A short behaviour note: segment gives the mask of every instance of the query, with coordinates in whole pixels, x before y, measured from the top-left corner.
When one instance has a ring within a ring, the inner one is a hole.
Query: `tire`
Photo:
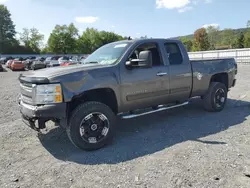
[[[226,104],[227,100],[227,95],[228,91],[226,86],[225,85],[225,84],[218,82],[212,82],[209,87],[207,94],[204,96],[203,97],[204,106],[205,110],[209,111],[210,112],[219,112],[223,110]]]
[[[107,144],[112,141],[115,131],[115,121],[116,117],[112,110],[106,105],[102,103],[98,102],[87,102],[82,104],[81,104],[73,111],[71,116],[69,120],[69,124],[66,128],[67,135],[72,143],[77,147],[83,150],[90,151],[99,149],[103,147]],[[94,137],[93,134],[97,134],[99,136]],[[96,120],[93,123],[93,119],[98,119]],[[100,123],[96,123],[97,120]],[[92,135],[89,138],[88,135]]]

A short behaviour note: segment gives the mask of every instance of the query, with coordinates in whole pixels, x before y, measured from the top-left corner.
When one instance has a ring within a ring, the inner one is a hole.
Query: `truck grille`
[[[32,84],[30,83],[20,83],[21,96],[21,100],[25,103],[30,104],[32,104]]]

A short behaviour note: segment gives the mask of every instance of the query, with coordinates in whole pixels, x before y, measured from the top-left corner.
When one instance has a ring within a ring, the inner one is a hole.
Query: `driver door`
[[[152,43],[144,43],[137,47],[129,57],[128,59],[138,58],[138,54],[142,51],[147,50],[151,51],[152,55],[153,64],[152,68],[136,67],[129,69],[125,67],[123,71],[121,71],[121,93],[122,101],[124,109],[122,110],[126,111],[143,108],[156,106],[162,104],[166,103],[169,93],[169,84],[168,67],[164,64],[160,49],[158,43],[154,42]]]

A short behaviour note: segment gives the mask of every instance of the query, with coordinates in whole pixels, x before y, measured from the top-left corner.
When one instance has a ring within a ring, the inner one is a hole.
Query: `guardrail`
[[[242,49],[237,49],[223,50],[207,51],[193,52],[189,52],[189,57],[191,60],[195,60],[202,59],[200,60],[211,59],[216,59],[231,58],[235,58],[236,62],[239,63],[245,63],[250,64],[250,48],[246,48]]]

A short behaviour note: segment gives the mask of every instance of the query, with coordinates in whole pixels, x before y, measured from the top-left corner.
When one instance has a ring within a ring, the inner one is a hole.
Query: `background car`
[[[15,60],[11,63],[10,68],[12,71],[19,70],[25,70],[25,66],[23,62],[21,61]]]
[[[71,59],[69,57],[65,56],[61,57],[58,59],[60,65],[63,63],[67,62]]]
[[[49,67],[61,66],[60,65],[60,64],[58,60],[59,60],[60,56],[53,56],[55,57],[51,57],[51,58],[47,63],[46,61],[46,66]]]
[[[32,70],[34,70],[46,68],[46,65],[44,61],[43,62],[44,58],[38,58],[34,61],[33,62],[30,67],[31,67]]]
[[[0,60],[0,64],[6,64],[8,60],[12,60],[14,58],[10,56],[8,57],[2,57]]]
[[[13,60],[11,59],[12,60],[8,60],[6,64],[6,67],[9,68],[10,68],[10,66]]]
[[[79,61],[86,59],[89,55],[84,55],[79,57]]]
[[[36,58],[35,56],[30,56],[29,58],[28,56],[24,62],[25,68],[27,69],[31,69],[31,65]]]
[[[23,61],[23,58],[21,57],[17,58],[16,58],[12,60],[9,60],[7,63],[7,68],[11,68],[12,63],[16,61]]]
[[[73,56],[70,58],[70,62],[71,61],[75,63],[80,63],[80,57],[78,56]]]
[[[45,58],[44,62],[46,66],[47,67],[50,62],[52,57],[48,57],[46,58]]]
[[[6,59],[6,57],[2,57],[1,59],[0,57],[0,64],[4,64]]]

